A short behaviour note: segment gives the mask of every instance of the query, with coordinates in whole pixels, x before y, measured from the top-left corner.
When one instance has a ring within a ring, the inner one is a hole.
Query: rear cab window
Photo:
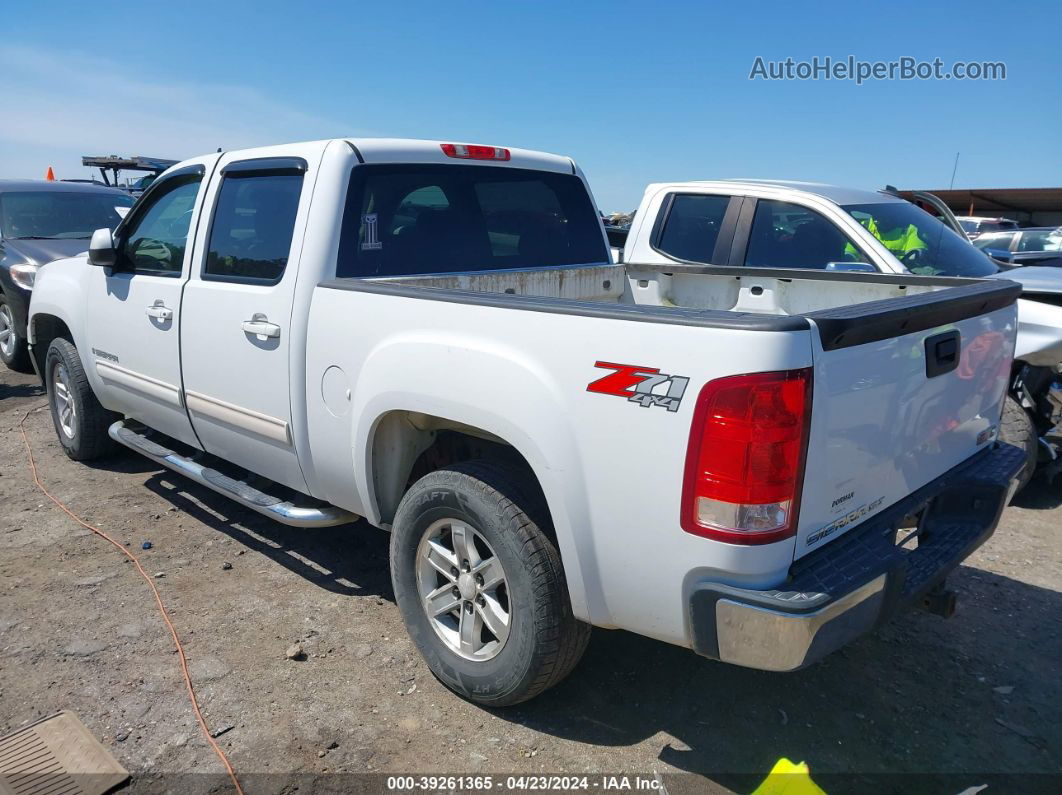
[[[202,276],[203,280],[274,284],[282,278],[289,257],[297,211],[303,186],[303,173],[238,171],[224,176],[218,196],[209,237],[208,250]]]
[[[726,256],[723,252],[716,254],[716,249],[724,219],[732,198],[727,195],[676,194],[671,197],[665,220],[655,243],[655,248],[662,253],[679,260],[710,264],[725,264]]]
[[[574,175],[523,169],[457,165],[360,165],[353,170],[346,204],[337,265],[337,277],[374,277],[586,264],[610,261],[602,228],[583,181]]]

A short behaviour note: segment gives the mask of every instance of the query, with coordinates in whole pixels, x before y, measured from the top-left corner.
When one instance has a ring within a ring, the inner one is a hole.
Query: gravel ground
[[[988,783],[988,792],[1059,791],[1062,781],[1062,485],[1036,483],[1006,513],[997,535],[950,578],[959,595],[959,613],[949,621],[913,612],[803,672],[778,676],[699,659],[690,652],[622,632],[596,631],[580,668],[560,686],[527,705],[490,712],[461,701],[435,682],[407,639],[389,586],[386,534],[366,525],[307,531],[277,525],[128,453],[89,467],[63,456],[46,412],[32,413],[27,429],[46,484],[75,511],[133,547],[156,582],[185,644],[205,717],[251,792],[324,791],[367,779],[314,777],[322,773],[663,773],[671,791],[751,791],[780,756],[805,761],[827,791],[957,792]],[[0,381],[0,735],[61,709],[73,710],[135,776],[134,790],[221,790],[220,765],[195,726],[173,646],[146,585],[121,554],[55,509],[32,485],[17,427],[25,411],[44,402],[33,378],[3,370]],[[307,658],[290,661],[284,651],[301,642]]]

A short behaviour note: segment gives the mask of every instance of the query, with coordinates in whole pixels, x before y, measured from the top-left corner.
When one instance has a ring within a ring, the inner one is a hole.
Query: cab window
[[[831,222],[817,212],[792,203],[762,199],[757,202],[744,263],[748,267],[816,269],[825,269],[829,263],[859,262],[872,262],[860,250],[854,242]]]
[[[672,197],[670,209],[656,244],[656,248],[663,253],[680,260],[711,264],[724,264],[713,257],[723,220],[730,202],[730,196],[707,195],[687,195],[679,194]]]
[[[182,272],[187,239],[194,206],[201,182],[201,175],[195,174],[167,180],[159,185],[152,194],[147,196],[148,203],[135,209],[136,214],[122,231],[121,255],[127,267],[138,273],[176,277]]]
[[[275,174],[255,172],[245,175],[238,172],[224,177],[218,197],[211,229],[203,278],[207,280],[262,283],[274,283],[280,280],[288,261],[303,183],[303,174]]]
[[[1018,250],[1024,252],[1062,251],[1062,230],[1057,229],[1046,231],[1028,231],[1021,234]]]

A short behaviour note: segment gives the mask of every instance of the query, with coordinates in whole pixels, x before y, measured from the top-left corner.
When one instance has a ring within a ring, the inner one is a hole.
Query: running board
[[[317,508],[297,506],[290,502],[261,491],[244,482],[229,477],[216,470],[206,467],[159,444],[127,427],[123,420],[110,425],[108,432],[112,439],[160,464],[197,482],[250,509],[287,525],[301,527],[326,527],[357,521],[360,517],[343,509],[329,505]]]

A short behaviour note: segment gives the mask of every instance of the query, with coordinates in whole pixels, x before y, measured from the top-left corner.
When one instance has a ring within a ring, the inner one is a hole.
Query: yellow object
[[[920,238],[917,228],[912,224],[908,224],[906,228],[899,227],[888,230],[884,232],[880,231],[873,216],[859,221],[862,225],[893,254],[900,258],[914,250],[927,248],[926,243]],[[849,242],[846,246],[845,253],[852,256],[858,256],[858,252]]]
[[[811,780],[808,766],[805,762],[795,763],[784,757],[777,761],[765,780],[751,795],[826,795],[824,791]]]

